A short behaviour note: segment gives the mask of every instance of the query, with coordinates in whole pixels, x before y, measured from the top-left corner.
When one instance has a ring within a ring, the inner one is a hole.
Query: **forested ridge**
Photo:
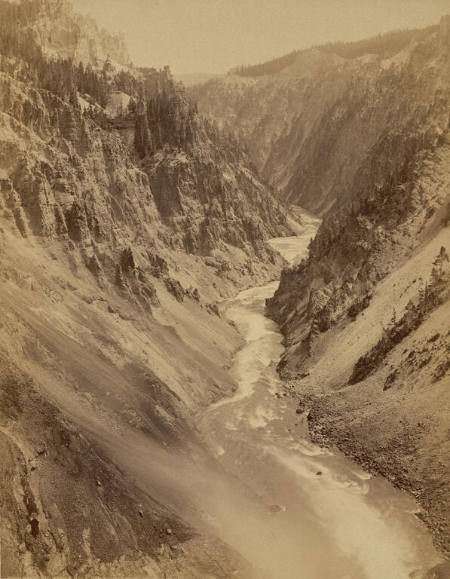
[[[322,53],[333,54],[346,59],[353,59],[369,54],[377,55],[382,58],[387,58],[397,53],[408,45],[413,40],[420,40],[425,37],[431,32],[437,30],[438,26],[434,25],[423,29],[409,29],[393,31],[367,39],[353,42],[345,42],[339,41],[318,45],[312,48]],[[307,49],[295,50],[287,54],[256,65],[242,65],[234,67],[228,73],[246,77],[256,77],[264,75],[269,75],[278,73],[294,63],[298,56],[312,49]]]

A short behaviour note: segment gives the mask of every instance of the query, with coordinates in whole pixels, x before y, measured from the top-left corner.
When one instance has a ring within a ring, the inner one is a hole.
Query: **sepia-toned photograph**
[[[0,0],[0,579],[450,579],[450,0]]]

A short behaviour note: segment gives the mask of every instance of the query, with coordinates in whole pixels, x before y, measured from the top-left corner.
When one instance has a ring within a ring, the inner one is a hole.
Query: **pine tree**
[[[317,319],[318,318],[314,318],[312,323],[311,328],[310,334],[313,339],[317,337],[318,336],[320,332],[319,323]]]
[[[153,146],[152,139],[148,123],[148,119],[143,101],[141,101],[137,104],[135,116],[135,123],[134,146],[140,158],[142,159],[153,152]]]

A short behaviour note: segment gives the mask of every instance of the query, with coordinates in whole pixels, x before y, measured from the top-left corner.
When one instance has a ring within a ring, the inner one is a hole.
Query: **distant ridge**
[[[217,73],[199,72],[197,73],[190,73],[174,74],[175,80],[182,82],[186,86],[192,86],[197,84],[201,84],[213,79],[220,77],[221,75]]]
[[[298,55],[309,51],[315,49],[325,53],[334,54],[349,59],[357,58],[366,54],[375,54],[384,58],[390,57],[399,52],[409,44],[412,40],[420,40],[425,37],[431,32],[438,30],[439,25],[433,25],[423,29],[414,29],[398,30],[382,34],[363,40],[351,42],[346,42],[340,41],[314,46],[310,48],[302,49],[293,51],[287,54],[256,65],[240,66],[231,69],[228,74],[235,74],[242,76],[255,77],[265,75],[277,74],[295,62]]]

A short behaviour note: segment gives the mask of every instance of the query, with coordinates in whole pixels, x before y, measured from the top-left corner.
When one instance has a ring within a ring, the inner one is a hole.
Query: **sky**
[[[418,28],[437,23],[442,15],[450,13],[450,0],[72,0],[76,11],[92,16],[101,26],[114,33],[121,32],[125,38],[133,62],[138,65],[160,67],[169,64],[175,74],[200,73],[223,73],[236,65],[256,64],[301,48],[337,40],[351,41],[366,38],[391,30],[409,28]]]

